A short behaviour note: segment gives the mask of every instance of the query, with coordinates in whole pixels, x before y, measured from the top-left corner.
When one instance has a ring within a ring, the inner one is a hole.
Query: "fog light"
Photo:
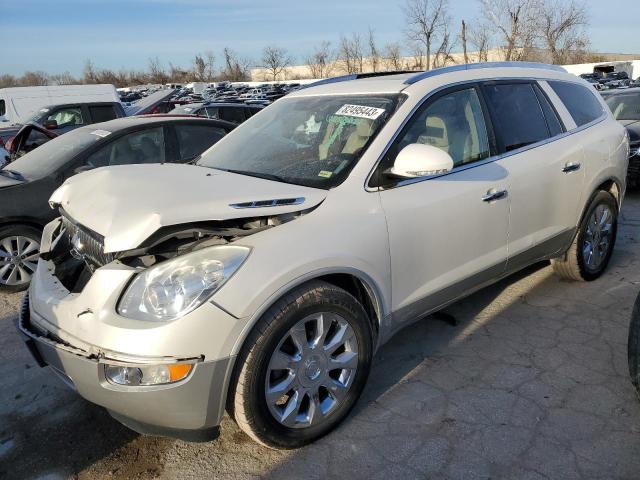
[[[113,365],[105,364],[105,377],[111,383],[120,385],[135,386],[157,385],[173,383],[181,380],[187,377],[193,368],[193,364],[186,364],[181,364],[158,365],[138,366],[131,366]]]

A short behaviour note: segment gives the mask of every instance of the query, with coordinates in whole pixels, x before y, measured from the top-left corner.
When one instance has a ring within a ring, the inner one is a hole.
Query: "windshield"
[[[385,95],[365,96],[361,95],[341,96],[325,96],[282,98],[240,126],[202,155],[198,165],[305,186],[328,189],[342,182],[359,159],[382,126],[394,111],[399,95]]]
[[[605,100],[613,113],[616,120],[640,120],[640,93],[636,93],[632,94],[621,94],[608,96]]]
[[[4,167],[16,172],[28,179],[35,179],[44,177],[53,173],[68,162],[85,149],[99,141],[104,136],[108,135],[111,132],[95,129],[77,129],[55,138],[47,142],[14,161]]]

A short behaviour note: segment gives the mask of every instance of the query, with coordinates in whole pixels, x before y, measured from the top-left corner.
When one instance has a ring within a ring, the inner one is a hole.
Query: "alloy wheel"
[[[358,365],[358,343],[353,328],[342,316],[331,312],[321,312],[306,317],[298,322],[283,336],[269,361],[265,385],[265,396],[270,412],[279,423],[289,428],[304,428],[320,424],[340,406],[353,383]]]
[[[614,214],[608,205],[600,204],[594,210],[587,223],[583,241],[583,259],[588,269],[594,271],[599,268],[607,256],[611,247]]]
[[[29,282],[36,269],[40,246],[38,242],[25,236],[10,236],[0,239],[0,284],[11,286],[21,285]]]

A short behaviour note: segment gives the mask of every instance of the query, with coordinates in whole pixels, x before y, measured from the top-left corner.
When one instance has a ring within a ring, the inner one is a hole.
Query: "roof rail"
[[[439,68],[432,70],[418,73],[405,80],[404,84],[410,85],[422,80],[444,74],[454,72],[470,70],[494,68],[525,68],[549,70],[564,72],[566,73],[565,69],[559,66],[541,63],[529,62],[487,62],[483,63],[478,63],[457,65]]]
[[[415,71],[404,70],[400,71],[394,71],[374,72],[351,74],[324,79],[302,86],[301,89],[327,84],[342,82],[360,79],[393,75],[411,73],[416,73]]]

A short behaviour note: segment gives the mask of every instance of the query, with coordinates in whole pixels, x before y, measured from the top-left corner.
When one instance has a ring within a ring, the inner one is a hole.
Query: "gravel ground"
[[[626,342],[630,311],[640,286],[640,193],[629,194],[622,215],[617,246],[606,276],[589,284],[558,281],[547,264],[537,265],[461,301],[447,310],[459,320],[455,327],[430,317],[402,331],[377,354],[365,394],[343,426],[316,444],[297,451],[277,452],[255,445],[228,419],[224,420],[220,438],[213,443],[191,444],[169,439],[140,436],[119,425],[105,411],[79,398],[46,369],[37,368],[12,327],[20,295],[0,295],[0,478],[127,478],[368,478],[494,478],[552,479],[640,478],[640,405],[628,380]]]

